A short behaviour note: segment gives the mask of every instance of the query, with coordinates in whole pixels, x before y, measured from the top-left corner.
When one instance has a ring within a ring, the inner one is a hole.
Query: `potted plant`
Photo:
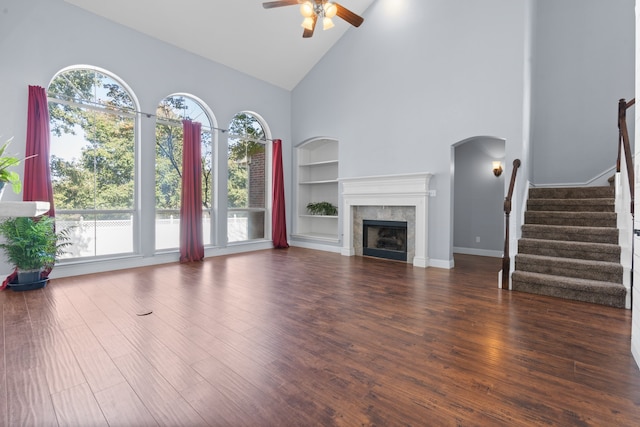
[[[12,189],[15,193],[19,193],[22,187],[20,177],[17,172],[8,170],[8,168],[19,165],[21,160],[17,157],[11,156],[4,153],[13,139],[10,139],[0,147],[0,195],[1,195],[7,183],[11,185]]]
[[[55,219],[46,215],[39,217],[10,217],[0,223],[0,235],[5,239],[4,243],[0,243],[0,247],[4,252],[8,261],[17,269],[17,282],[9,285],[14,290],[21,290],[36,289],[45,286],[47,279],[41,279],[42,272],[53,267],[57,257],[65,253],[64,248],[70,245],[69,228],[56,233],[54,226]]]
[[[337,215],[337,207],[329,202],[323,201],[324,202],[307,203],[307,209],[311,215],[316,215],[333,216]]]

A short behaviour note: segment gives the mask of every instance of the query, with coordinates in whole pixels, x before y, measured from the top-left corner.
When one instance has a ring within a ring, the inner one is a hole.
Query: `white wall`
[[[0,135],[13,138],[12,151],[24,153],[26,129],[28,85],[48,86],[51,79],[61,68],[76,64],[87,64],[100,67],[115,73],[131,87],[140,103],[142,111],[154,113],[157,105],[167,95],[178,92],[190,93],[202,99],[212,110],[219,126],[225,128],[235,113],[244,110],[255,111],[265,119],[273,136],[283,140],[283,155],[286,160],[291,156],[290,92],[286,91],[156,40],[70,5],[62,0],[4,0],[0,6],[0,119]],[[153,232],[154,210],[146,207],[155,205],[154,195],[155,119],[142,118],[141,131],[141,183],[147,190],[142,192],[143,232],[141,238],[144,254],[150,258],[153,254]],[[221,173],[225,169],[226,140],[223,135],[219,140],[218,163]],[[226,180],[224,173],[216,179],[218,191],[225,192]],[[226,200],[222,199],[218,216],[226,219]],[[285,160],[285,182],[290,181],[289,162]],[[21,199],[21,195],[13,195],[7,190],[3,199]],[[0,265],[0,274],[8,267]],[[288,187],[286,197],[290,200],[290,192]]]
[[[366,11],[364,24],[360,28],[350,30],[293,91],[292,137],[295,143],[316,135],[336,136],[340,141],[340,177],[349,177],[424,172],[432,173],[431,187],[438,195],[429,201],[429,258],[439,265],[452,264],[452,144],[476,135],[490,135],[506,139],[506,164],[521,156],[523,141],[528,132],[524,127],[525,64],[527,59],[527,1],[521,0],[427,0],[378,0]]]
[[[536,184],[585,183],[615,166],[617,152],[617,105],[620,98],[634,98],[634,73],[635,41],[634,0],[538,0],[534,2],[536,27],[533,60],[532,181]]]

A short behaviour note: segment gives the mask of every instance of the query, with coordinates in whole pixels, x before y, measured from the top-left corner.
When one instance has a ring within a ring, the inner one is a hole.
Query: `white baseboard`
[[[452,269],[454,266],[454,261],[453,259],[447,260],[442,260],[431,258],[429,260],[429,267],[441,268],[446,269]]]
[[[563,187],[578,187],[601,186],[608,186],[609,184],[608,179],[616,173],[616,167],[612,165],[612,167],[603,171],[599,174],[586,181],[582,182],[564,183],[552,183],[536,184],[532,184],[532,187],[542,187],[546,188]]]
[[[501,251],[481,249],[474,248],[470,248],[454,247],[453,250],[454,253],[473,255],[482,256],[501,258],[503,257],[503,252]]]
[[[51,279],[114,271],[125,269],[134,268],[171,263],[179,261],[179,253],[168,253],[166,254],[161,254],[151,257],[133,256],[117,257],[108,259],[96,260],[89,262],[79,262],[61,263],[56,265],[49,276]]]
[[[323,251],[337,253],[341,253],[343,247],[339,246],[323,244],[305,241],[295,240],[290,240],[289,242],[290,246],[292,246]]]
[[[636,363],[640,369],[640,344],[636,340],[635,343],[632,339],[631,351]]]

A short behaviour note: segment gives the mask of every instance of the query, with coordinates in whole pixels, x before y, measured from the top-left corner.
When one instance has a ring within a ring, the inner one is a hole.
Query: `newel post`
[[[513,161],[513,168],[508,192],[504,202],[505,222],[505,234],[504,249],[502,267],[502,289],[509,289],[510,263],[510,251],[509,242],[510,238],[509,234],[510,230],[510,214],[512,207],[512,196],[514,189],[517,171],[521,164],[521,162],[518,158]]]

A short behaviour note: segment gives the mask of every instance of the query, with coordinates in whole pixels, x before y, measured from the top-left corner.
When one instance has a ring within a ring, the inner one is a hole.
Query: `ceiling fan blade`
[[[285,6],[296,5],[300,3],[298,0],[279,0],[281,1],[276,1],[264,2],[263,4],[263,8],[267,9],[272,8]]]
[[[314,32],[317,21],[317,17],[315,14],[312,18],[313,22],[311,30],[309,30],[305,28],[303,32],[303,38],[308,38],[312,37]]]
[[[364,19],[360,16],[356,14],[337,3],[334,3],[337,8],[337,12],[336,15],[352,25],[358,27],[363,23]]]

